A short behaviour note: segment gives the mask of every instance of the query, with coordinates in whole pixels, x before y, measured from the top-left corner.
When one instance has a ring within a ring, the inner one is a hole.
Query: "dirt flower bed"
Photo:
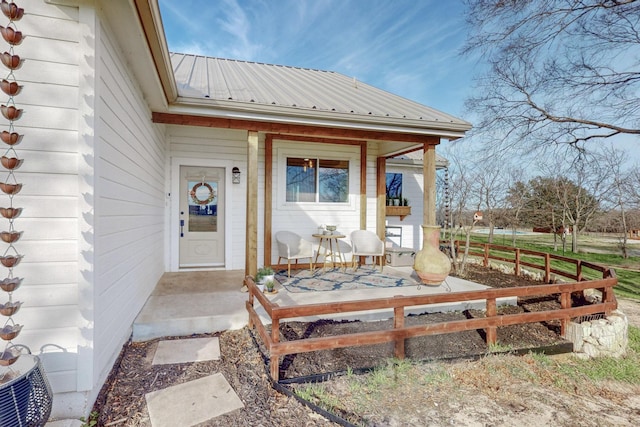
[[[479,425],[638,425],[640,421],[640,391],[630,385],[624,389],[600,385],[589,388],[579,383],[558,389],[534,356],[503,356],[481,357],[489,352],[480,333],[475,331],[457,333],[409,339],[406,345],[407,360],[431,362],[396,364],[390,361],[394,344],[388,344],[315,352],[288,356],[281,364],[281,378],[294,378],[323,373],[356,371],[361,368],[386,367],[386,372],[378,370],[376,375],[339,375],[321,386],[308,384],[287,386],[302,393],[332,396],[343,405],[335,410],[356,424],[377,426],[442,425],[474,426]],[[150,426],[144,395],[149,392],[221,372],[246,406],[205,423],[200,426],[327,426],[336,424],[314,412],[295,399],[273,389],[267,372],[264,348],[248,329],[219,333],[221,359],[216,361],[151,366],[151,362],[159,340],[127,344],[97,400],[94,408],[99,426]],[[564,341],[557,335],[558,325],[537,323],[498,328],[499,349],[524,349],[558,344]],[[291,322],[281,325],[281,336],[288,339],[329,335],[386,328],[385,322],[342,322],[320,321],[311,323]],[[540,283],[471,265],[466,279],[498,287]],[[507,313],[546,309],[559,306],[557,298],[528,298],[517,306],[499,308]],[[484,315],[481,311],[408,316],[406,324],[443,321]],[[357,394],[371,385],[372,378],[377,378],[373,393]]]

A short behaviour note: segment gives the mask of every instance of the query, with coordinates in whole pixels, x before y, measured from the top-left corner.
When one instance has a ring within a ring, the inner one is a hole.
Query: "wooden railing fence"
[[[543,283],[549,283],[552,279],[551,275],[553,274],[576,281],[580,281],[584,280],[583,273],[583,268],[588,268],[601,273],[604,275],[609,268],[588,262],[563,256],[530,250],[485,243],[470,242],[469,247],[469,255],[480,257],[485,267],[489,267],[489,260],[495,260],[514,264],[514,275],[520,275],[523,266],[533,268],[544,272],[543,279]],[[572,271],[563,270],[553,267],[553,260],[559,261],[573,266]],[[456,240],[455,245],[456,253],[461,254],[464,249],[465,242]],[[501,256],[500,253],[510,254],[510,256]],[[442,241],[441,244],[448,244],[449,242]]]
[[[557,320],[561,321],[561,335],[565,334],[567,326],[572,318],[600,313],[608,314],[618,306],[612,289],[617,283],[615,271],[608,268],[567,258],[577,268],[574,274],[551,268],[550,258],[565,261],[564,257],[559,257],[533,251],[515,250],[513,259],[489,255],[490,249],[511,250],[515,248],[483,244],[482,252],[473,253],[484,258],[486,264],[490,258],[515,263],[517,273],[520,265],[536,268],[542,267],[546,275],[554,273],[577,281],[570,283],[544,284],[531,286],[462,292],[453,292],[433,295],[411,296],[289,306],[281,306],[270,301],[259,289],[251,276],[247,276],[244,281],[250,293],[246,306],[249,316],[249,326],[256,329],[270,356],[270,374],[275,381],[279,381],[279,369],[280,357],[299,353],[389,342],[394,342],[394,356],[402,360],[405,355],[405,342],[407,338],[472,330],[485,329],[487,344],[495,344],[497,337],[497,327],[502,326]],[[331,314],[367,311],[393,308],[393,329],[348,334],[326,337],[310,338],[281,342],[279,329],[281,322],[297,317],[316,316]],[[453,302],[474,301],[486,300],[486,317],[410,326],[405,326],[405,308],[410,307]],[[553,295],[560,294],[560,309],[514,314],[498,315],[496,301],[501,298]],[[571,294],[591,288],[602,291],[602,302],[573,308]],[[597,280],[580,280],[583,266],[602,272],[602,278]],[[254,306],[256,301],[260,304],[271,321],[271,333],[262,322]],[[523,254],[539,257],[545,261],[542,265],[522,261],[519,257]]]

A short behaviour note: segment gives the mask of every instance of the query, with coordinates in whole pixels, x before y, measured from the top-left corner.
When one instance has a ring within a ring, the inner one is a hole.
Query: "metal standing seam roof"
[[[434,124],[444,128],[451,127],[460,130],[468,130],[472,125],[453,116],[383,90],[336,72],[236,60],[174,53],[170,55],[179,95],[183,99],[193,99],[218,101],[228,103],[252,103],[258,106],[290,109],[292,113],[301,113],[312,115],[314,111],[332,114],[336,114],[336,118],[376,118],[384,124],[385,118],[393,119],[395,123],[405,121],[412,127],[422,122],[427,127]]]

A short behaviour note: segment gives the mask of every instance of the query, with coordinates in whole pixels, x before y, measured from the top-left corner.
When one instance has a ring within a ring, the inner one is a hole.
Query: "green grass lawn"
[[[640,256],[635,256],[623,258],[616,242],[610,238],[603,238],[596,236],[579,236],[579,253],[570,252],[570,242],[567,241],[566,250],[562,252],[562,242],[558,238],[558,250],[553,251],[553,236],[549,234],[537,234],[535,235],[517,235],[515,244],[518,248],[554,254],[614,268],[618,279],[618,284],[615,288],[616,295],[631,299],[640,300]],[[559,270],[575,273],[575,265],[553,259],[552,267]],[[511,246],[512,242],[511,236],[495,235],[493,241],[494,245]],[[601,277],[600,272],[585,268],[583,272],[584,277],[594,279]],[[488,243],[488,236],[484,235],[472,234],[471,242]],[[513,252],[492,251],[492,255],[513,259]],[[532,257],[523,255],[521,259],[538,264],[543,264],[539,257]],[[632,247],[640,249],[640,244]],[[458,236],[459,240],[463,240],[463,236]]]

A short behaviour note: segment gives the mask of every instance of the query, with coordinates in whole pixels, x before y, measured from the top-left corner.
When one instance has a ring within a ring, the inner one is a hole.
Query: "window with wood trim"
[[[286,202],[313,203],[347,203],[349,195],[349,160],[287,157],[286,176]]]

